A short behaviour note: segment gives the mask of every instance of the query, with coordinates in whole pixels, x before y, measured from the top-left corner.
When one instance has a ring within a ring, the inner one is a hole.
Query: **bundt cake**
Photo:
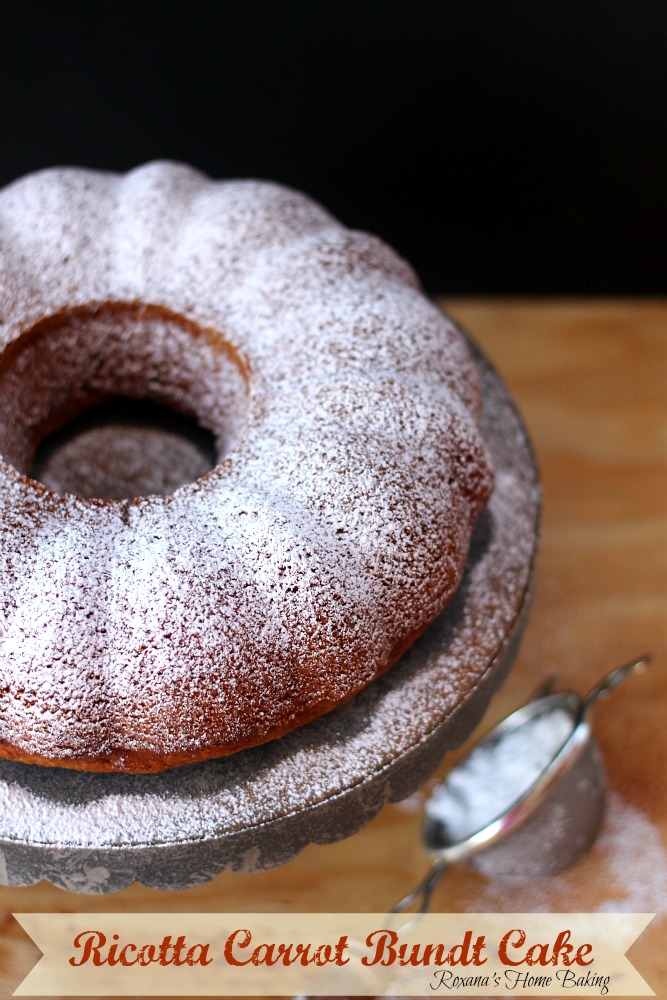
[[[274,739],[344,702],[390,667],[449,601],[461,580],[473,525],[491,493],[492,473],[477,423],[481,404],[475,370],[460,334],[423,294],[410,267],[377,238],[344,228],[312,200],[275,184],[252,181],[213,182],[186,166],[155,162],[123,176],[76,169],[52,169],[29,176],[0,191],[0,755],[30,763],[103,771],[147,772],[232,753]],[[195,419],[214,434],[218,462],[212,470],[168,494],[115,499],[54,492],[32,477],[35,452],[44,439],[84,410],[116,396],[154,401]]]

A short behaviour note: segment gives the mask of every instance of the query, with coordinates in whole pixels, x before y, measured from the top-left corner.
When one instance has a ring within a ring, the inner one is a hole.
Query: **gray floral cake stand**
[[[503,383],[479,352],[473,348],[483,385],[485,403],[484,434],[495,464],[496,484],[493,498],[475,533],[464,580],[454,600],[395,667],[344,706],[275,742],[230,757],[147,776],[97,774],[0,761],[0,883],[22,887],[43,879],[78,893],[110,893],[136,881],[162,890],[186,888],[207,881],[224,869],[255,871],[287,862],[309,843],[328,843],[355,833],[387,803],[407,797],[431,775],[446,752],[463,741],[479,721],[492,694],[503,681],[513,661],[529,607],[538,539],[541,496],[536,466],[524,426]]]

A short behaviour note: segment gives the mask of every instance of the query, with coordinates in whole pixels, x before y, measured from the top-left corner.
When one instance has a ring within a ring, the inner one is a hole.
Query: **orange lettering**
[[[523,960],[513,961],[509,956],[507,952],[508,945],[514,948],[520,947],[525,943],[526,937],[525,932],[521,929],[512,929],[505,934],[501,940],[498,951],[499,956],[503,964],[514,966],[521,965]],[[518,935],[518,938],[513,942],[512,935]]]
[[[247,965],[254,961],[252,957],[245,960],[237,959],[234,953],[234,947],[238,942],[238,947],[243,949],[248,947],[252,938],[251,932],[247,929],[243,929],[239,928],[230,935],[226,942],[224,950],[224,957],[228,964],[239,967]],[[243,939],[237,942],[236,939],[238,935],[243,935]]]
[[[85,931],[77,935],[73,943],[75,948],[81,948],[83,945],[83,953],[79,961],[74,957],[69,957],[69,964],[75,967],[85,965],[91,957],[94,965],[99,966],[105,963],[100,954],[100,950],[106,943],[106,937],[102,932],[96,931]]]

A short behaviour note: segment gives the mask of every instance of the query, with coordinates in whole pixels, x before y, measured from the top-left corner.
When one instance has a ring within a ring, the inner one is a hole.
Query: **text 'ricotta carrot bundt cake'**
[[[0,192],[0,755],[31,763],[104,771],[151,771],[232,753],[274,739],[343,703],[389,668],[450,600],[461,580],[473,527],[491,492],[492,474],[478,426],[481,402],[474,365],[457,330],[421,292],[411,268],[376,237],[348,230],[307,197],[269,182],[211,181],[187,166],[156,162],[124,175],[58,168],[28,176]],[[116,396],[149,400],[195,419],[214,436],[218,462],[211,471],[171,493],[118,500],[53,492],[30,476],[39,443],[82,411]]]

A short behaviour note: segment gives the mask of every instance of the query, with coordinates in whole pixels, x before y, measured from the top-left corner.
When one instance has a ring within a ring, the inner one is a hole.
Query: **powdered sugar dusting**
[[[0,194],[0,341],[1,451],[5,459],[0,480],[3,610],[0,649],[1,741],[35,758],[71,763],[90,757],[107,768],[150,769],[263,742],[342,702],[376,677],[453,596],[463,571],[471,529],[490,492],[491,472],[476,422],[480,407],[476,375],[460,335],[419,292],[410,269],[377,239],[347,231],[302,195],[258,182],[211,183],[186,167],[155,163],[122,178],[75,170],[50,171],[22,180]],[[49,494],[18,473],[28,468],[38,438],[68,409],[92,403],[110,393],[152,398],[197,417],[216,437],[222,460],[210,474],[168,495],[112,504]],[[454,690],[467,680],[449,675]]]
[[[212,467],[205,450],[180,430],[125,422],[115,422],[112,418],[96,426],[85,427],[54,447],[41,464],[38,479],[57,493],[72,492],[84,497],[106,497],[120,499],[148,494],[170,494],[181,486],[205,475]]]

